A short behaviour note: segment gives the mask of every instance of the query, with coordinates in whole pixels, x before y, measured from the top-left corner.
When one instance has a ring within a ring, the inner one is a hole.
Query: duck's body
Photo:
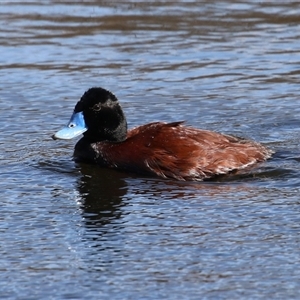
[[[85,128],[84,136],[75,146],[74,156],[76,160],[99,164],[100,166],[138,173],[180,180],[189,180],[198,181],[244,168],[265,160],[271,156],[272,152],[260,144],[247,140],[206,130],[202,130],[187,126],[182,122],[165,123],[157,122],[140,126],[128,131],[125,117],[115,96],[106,90],[99,88],[93,88],[85,93],[75,108],[74,115],[79,114],[83,116]],[[53,138],[67,138],[64,131],[59,131]],[[74,126],[69,126],[68,131],[73,130]],[[74,125],[74,116],[70,124]]]

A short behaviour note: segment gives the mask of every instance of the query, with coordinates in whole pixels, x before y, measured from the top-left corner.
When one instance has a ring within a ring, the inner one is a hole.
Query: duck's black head
[[[127,122],[121,107],[115,95],[105,89],[98,87],[94,87],[85,92],[75,107],[74,112],[67,127],[57,132],[53,137],[55,139],[70,139],[83,133],[84,137],[88,139],[90,142],[107,141],[119,142],[126,139],[127,131]]]

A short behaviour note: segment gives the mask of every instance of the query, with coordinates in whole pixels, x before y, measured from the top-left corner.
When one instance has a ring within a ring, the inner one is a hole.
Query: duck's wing
[[[155,130],[149,130],[147,140],[148,144],[143,145],[152,149],[149,156],[145,157],[145,163],[149,169],[159,176],[175,178],[179,180],[201,180],[244,168],[265,160],[271,156],[272,152],[260,144],[247,140],[206,130],[202,130],[185,126],[180,122],[176,123],[160,124],[155,125]]]
[[[121,169],[142,173],[154,174],[164,178],[172,178],[180,180],[201,180],[230,172],[231,171],[245,168],[270,157],[272,152],[263,146],[257,143],[239,138],[210,131],[198,129],[186,126],[181,122],[166,123],[156,122],[134,128],[128,132],[127,140],[119,144],[115,145],[111,144],[103,147],[109,147],[102,153],[110,153],[104,158],[114,167]]]

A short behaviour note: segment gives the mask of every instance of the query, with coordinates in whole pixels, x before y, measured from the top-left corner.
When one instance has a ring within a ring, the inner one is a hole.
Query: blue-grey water
[[[0,106],[1,110],[0,165],[0,299],[181,299],[300,299],[300,133],[300,4],[296,1],[127,1],[9,1],[1,0],[0,5]],[[190,183],[142,177],[73,162],[72,153],[76,141],[53,141],[50,136],[67,122],[76,103],[85,90],[93,86],[101,86],[115,93],[123,105],[130,127],[158,120],[167,121],[186,120],[189,125],[250,138],[263,143],[277,152],[272,159],[245,174],[228,176],[211,182]]]

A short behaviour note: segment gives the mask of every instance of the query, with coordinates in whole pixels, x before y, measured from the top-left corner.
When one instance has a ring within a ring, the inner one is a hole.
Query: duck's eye
[[[101,109],[101,104],[95,104],[92,109],[95,111],[100,111]]]
[[[70,128],[74,128],[76,125],[74,123],[70,123],[68,127]]]

